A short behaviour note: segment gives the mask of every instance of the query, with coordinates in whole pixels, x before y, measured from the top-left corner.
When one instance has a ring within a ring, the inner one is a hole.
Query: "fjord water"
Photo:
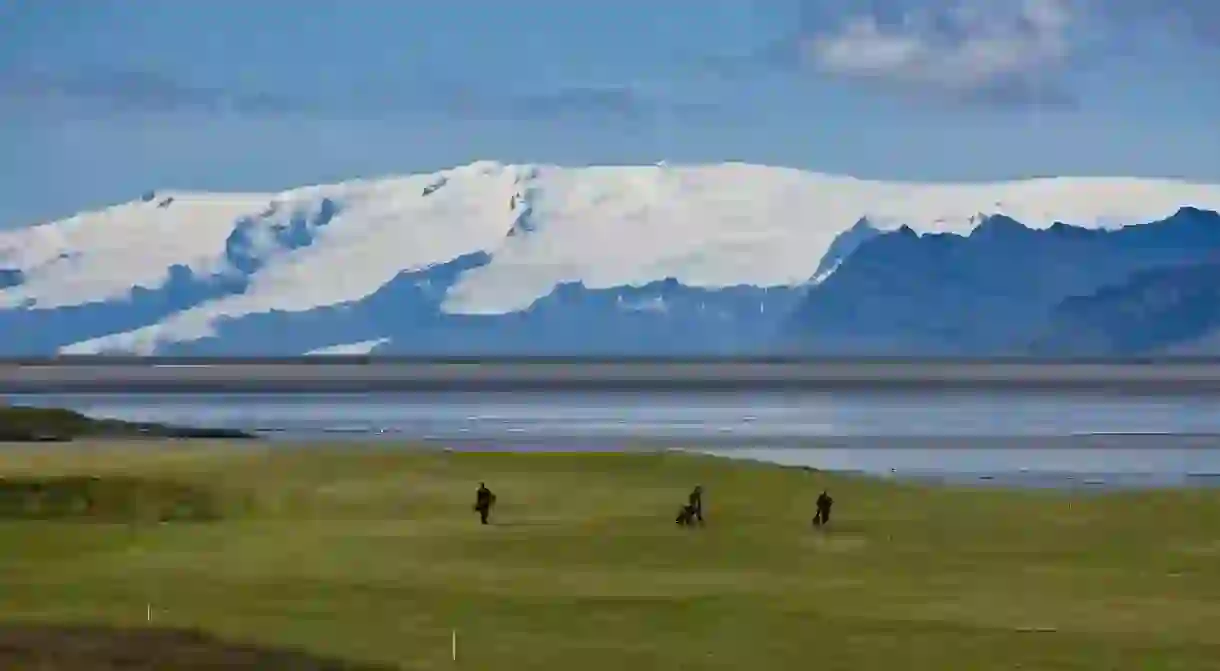
[[[268,394],[15,396],[9,402],[73,408],[95,416],[254,431],[274,440],[394,441],[409,445],[529,450],[630,449],[682,448],[793,465],[877,473],[1037,485],[1220,484],[1220,414],[1207,396],[1136,396],[1048,393],[559,393],[455,392],[423,394]]]

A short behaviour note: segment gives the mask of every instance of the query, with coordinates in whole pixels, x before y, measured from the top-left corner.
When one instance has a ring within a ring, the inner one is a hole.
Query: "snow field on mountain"
[[[147,350],[158,342],[194,340],[213,334],[216,320],[279,310],[291,312],[362,300],[402,272],[416,271],[482,250],[492,262],[463,274],[442,305],[448,313],[499,314],[525,309],[563,282],[580,282],[592,289],[641,284],[670,277],[695,287],[799,285],[810,280],[831,241],[862,218],[883,231],[906,225],[920,232],[968,233],[983,214],[1005,214],[1034,229],[1059,221],[1084,227],[1113,227],[1165,218],[1184,205],[1220,210],[1220,186],[1132,178],[1056,178],[976,184],[931,184],[880,182],[748,164],[568,167],[505,164],[483,161],[441,172],[308,187],[275,194],[212,194],[158,191],[154,197],[50,223],[0,233],[0,269],[21,271],[24,281],[0,291],[0,308],[46,309],[123,299],[135,287],[155,288],[166,282],[172,265],[188,267],[197,278],[245,274],[244,291],[205,301],[145,327],[80,343],[77,352],[102,349]]]

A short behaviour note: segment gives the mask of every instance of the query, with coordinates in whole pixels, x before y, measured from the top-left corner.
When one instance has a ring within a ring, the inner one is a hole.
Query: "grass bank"
[[[139,438],[248,439],[255,437],[239,430],[218,428],[183,427],[155,423],[142,423],[111,419],[92,418],[78,412],[66,409],[0,405],[0,442],[64,442],[80,439]]]
[[[372,447],[289,449],[253,443],[80,444],[0,448],[0,473],[8,482],[45,482],[153,483],[138,506],[109,505],[105,520],[81,513],[46,517],[0,510],[0,617],[9,622],[161,626],[205,631],[215,636],[406,669],[798,669],[1110,669],[1203,671],[1220,667],[1220,490],[1124,492],[1076,498],[1065,492],[934,488],[678,454],[616,455],[417,453]],[[707,528],[680,530],[671,520],[687,489],[698,482],[707,489]],[[469,506],[480,479],[499,495],[494,526],[480,527]],[[837,498],[833,528],[824,534],[810,528],[813,500],[824,486]],[[120,512],[168,508],[148,501],[185,501],[211,514],[178,520]],[[451,661],[451,631],[457,629],[459,662]]]

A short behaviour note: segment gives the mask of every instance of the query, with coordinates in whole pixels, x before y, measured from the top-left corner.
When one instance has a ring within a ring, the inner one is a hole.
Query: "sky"
[[[0,228],[30,224],[137,198],[152,189],[265,191],[386,174],[432,171],[480,160],[588,165],[744,161],[879,179],[970,181],[1054,175],[1153,176],[1220,182],[1220,3],[1201,0],[294,0],[0,0]]]

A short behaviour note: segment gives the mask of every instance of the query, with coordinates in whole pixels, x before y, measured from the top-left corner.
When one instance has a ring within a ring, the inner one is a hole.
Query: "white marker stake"
[[[151,604],[146,604],[146,622],[151,622]]]
[[[456,630],[454,629],[451,633],[451,648],[452,660],[456,662],[457,660],[457,645]]]

